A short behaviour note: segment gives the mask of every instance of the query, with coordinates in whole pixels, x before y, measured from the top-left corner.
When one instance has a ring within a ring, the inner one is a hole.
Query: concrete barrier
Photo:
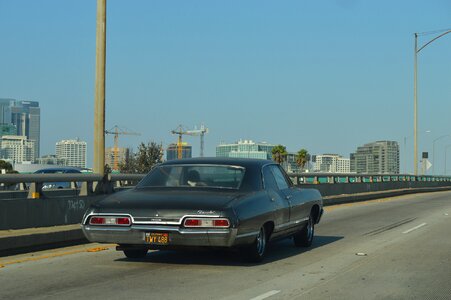
[[[18,229],[73,224],[80,223],[83,215],[86,210],[91,204],[104,198],[107,195],[98,195],[100,196],[77,197],[62,197],[47,199],[22,199],[0,200],[0,230],[11,229]]]

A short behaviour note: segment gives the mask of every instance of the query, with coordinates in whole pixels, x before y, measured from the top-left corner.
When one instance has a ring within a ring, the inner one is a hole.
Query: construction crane
[[[185,135],[196,136],[200,135],[200,156],[203,157],[204,153],[204,135],[208,132],[208,128],[207,128],[202,124],[200,129],[189,130],[185,130],[182,125],[179,125],[176,129],[171,131],[172,134],[176,134],[178,135],[177,148],[177,158],[180,159],[182,158],[182,136]]]
[[[188,130],[186,133],[186,134],[194,136],[200,135],[200,157],[203,157],[204,155],[204,136],[207,132],[208,134],[208,128],[205,127],[204,124],[201,124],[200,129]]]
[[[176,134],[178,135],[177,146],[177,158],[180,159],[182,158],[182,136],[185,134],[187,134],[186,130],[183,129],[182,125],[179,125],[177,128],[171,131],[172,134]]]
[[[118,144],[118,139],[119,135],[136,135],[136,136],[140,135],[140,133],[132,132],[128,132],[120,128],[116,125],[114,127],[109,130],[105,130],[105,134],[110,134],[114,135],[114,140],[113,157],[114,161],[113,166],[113,170],[118,170]]]

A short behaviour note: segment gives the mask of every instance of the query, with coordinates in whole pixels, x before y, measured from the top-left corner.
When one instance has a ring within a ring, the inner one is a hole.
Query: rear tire
[[[310,247],[312,244],[314,236],[314,223],[312,214],[310,214],[308,222],[302,229],[293,235],[293,240],[296,247]]]
[[[260,262],[263,260],[266,253],[267,244],[268,240],[268,235],[265,227],[263,226],[262,226],[254,242],[246,248],[244,249],[246,258],[249,262]]]
[[[123,250],[124,253],[127,258],[133,259],[144,258],[147,254],[148,250],[146,249],[129,249],[127,250]]]

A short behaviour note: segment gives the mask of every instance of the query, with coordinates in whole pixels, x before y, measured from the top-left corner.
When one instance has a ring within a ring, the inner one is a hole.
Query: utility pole
[[[94,120],[94,147],[93,168],[93,172],[99,174],[104,174],[105,160],[105,76],[106,54],[106,0],[97,0],[96,50],[96,60],[95,83],[95,97]]]

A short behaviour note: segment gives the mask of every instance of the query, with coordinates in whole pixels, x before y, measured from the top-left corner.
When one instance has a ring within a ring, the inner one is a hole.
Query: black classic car
[[[251,261],[261,261],[265,254],[268,241],[288,237],[293,239],[295,246],[308,247],[312,244],[314,233],[314,225],[319,222],[323,212],[322,199],[318,190],[295,187],[280,165],[272,161],[256,159],[198,158],[169,161],[161,164],[156,167],[131,190],[116,193],[100,201],[89,208],[82,220],[82,229],[88,240],[94,242],[118,244],[117,250],[122,250],[128,258],[138,258],[146,256],[149,249],[178,249],[195,246],[237,248]]]

